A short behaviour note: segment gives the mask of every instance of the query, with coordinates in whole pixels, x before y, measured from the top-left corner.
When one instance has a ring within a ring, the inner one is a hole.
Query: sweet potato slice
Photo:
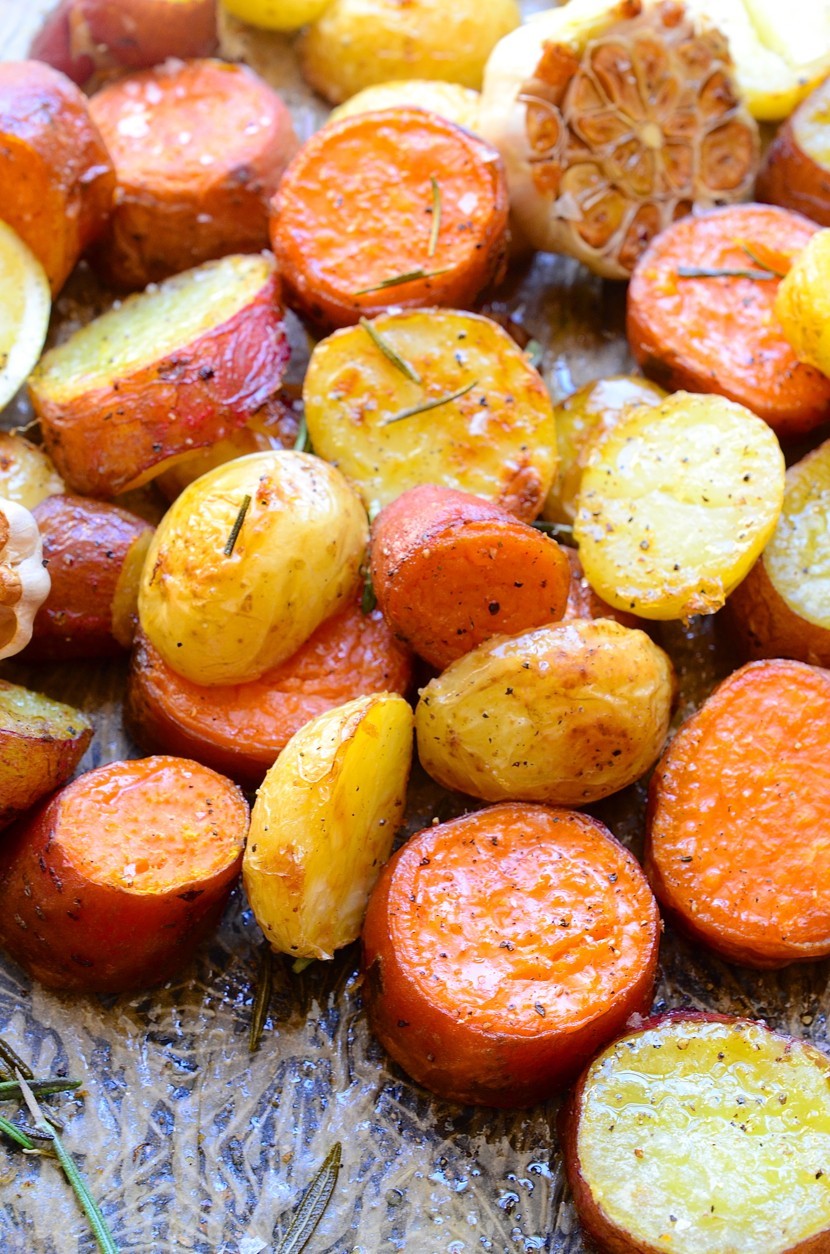
[[[4,827],[71,776],[81,759],[93,735],[92,723],[80,711],[22,687],[0,680],[0,827]]]
[[[830,147],[827,136],[827,117],[830,106],[830,79],[827,79],[807,98],[781,127],[767,151],[756,185],[756,193],[759,200],[769,202],[804,215],[822,226],[830,227]]]
[[[778,660],[752,662],[726,679],[680,730],[662,758],[651,780],[645,865],[659,902],[683,929],[730,961],[764,969],[830,955],[830,865],[825,853],[830,822],[830,672],[794,661]]]
[[[629,1016],[650,1006],[660,927],[656,905],[637,861],[597,820],[573,811],[506,803],[427,829],[412,837],[386,866],[370,900],[362,937],[370,1025],[392,1057],[417,1081],[444,1098],[473,1104],[518,1107],[544,1100],[572,1079],[594,1051],[620,1031]]]
[[[789,469],[786,476],[784,504],[775,532],[758,561],[727,602],[731,622],[750,657],[788,657],[830,668],[830,439]]]
[[[79,777],[10,831],[0,850],[0,943],[29,973],[49,987],[85,991],[118,992],[156,985],[172,977],[216,924],[240,868],[249,810],[238,787],[209,769],[186,759],[163,756],[106,765]]]
[[[830,1137],[830,1061],[806,1041],[769,1031],[762,1023],[681,1011],[648,1021],[604,1050],[588,1067],[563,1113],[562,1136],[565,1164],[581,1224],[602,1250],[620,1254],[723,1254],[726,1250],[750,1254],[820,1254],[830,1247],[830,1195],[825,1158]]]
[[[0,63],[0,185],[3,189],[2,213],[4,221],[16,231],[44,267],[53,295],[58,292],[82,253],[103,230],[110,209],[115,186],[113,166],[101,136],[90,115],[86,98],[67,77],[38,61]]]
[[[268,206],[297,142],[288,110],[276,92],[247,67],[208,59],[187,62],[169,61],[157,68],[119,79],[91,97],[90,110],[114,162],[118,189],[107,229],[94,252],[94,264],[108,285],[133,290],[226,254],[258,251],[268,246]]]
[[[236,779],[243,787],[255,789],[291,737],[313,718],[345,702],[380,691],[405,693],[411,681],[411,658],[407,650],[394,639],[379,610],[364,615],[356,603],[323,623],[294,655],[256,680],[244,684],[204,687],[176,674],[143,635],[139,635],[131,663],[124,717],[135,740],[149,749],[192,757]]]
[[[393,305],[405,307],[429,306],[470,307],[489,284],[501,276],[505,266],[508,198],[499,155],[481,140],[435,114],[415,108],[401,107],[348,117],[324,127],[304,145],[289,166],[272,206],[271,240],[285,283],[287,302],[317,325],[343,327]]]
[[[52,495],[35,507],[34,515],[38,523],[51,584],[51,592],[35,617],[27,658],[94,658],[117,654],[130,647],[137,622],[138,589],[142,567],[154,529],[138,516],[107,503],[66,495]]]
[[[111,497],[150,480],[175,458],[212,443],[241,426],[277,391],[290,353],[278,300],[278,283],[273,261],[266,256],[236,256],[206,264],[135,296],[91,322],[44,356],[30,379],[30,396],[41,423],[46,446],[68,486],[81,495]]]
[[[371,553],[371,575],[379,606],[396,634],[436,668],[442,669],[490,636],[524,631],[562,618],[570,586],[570,567],[564,550],[555,542],[492,503],[470,494],[425,484],[405,492],[383,510],[374,522]]]
[[[779,280],[818,228],[808,220],[779,207],[750,204],[725,208],[675,223],[654,240],[636,267],[628,291],[627,333],[632,352],[646,374],[667,389],[716,392],[746,406],[769,423],[780,437],[789,438],[804,434],[830,418],[830,381],[811,366],[801,363],[783,333],[773,311]]]

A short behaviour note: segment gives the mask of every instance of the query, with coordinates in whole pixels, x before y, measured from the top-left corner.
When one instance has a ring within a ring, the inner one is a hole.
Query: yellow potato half
[[[785,462],[775,434],[767,424],[744,407],[719,396],[676,393],[657,407],[636,408],[592,447],[582,479],[575,533],[586,577],[596,592],[612,606],[652,619],[683,619],[695,614],[715,612],[748,571],[772,535],[783,504]]]
[[[139,615],[143,631],[170,666],[184,677],[205,686],[251,681],[293,654],[318,626],[354,595],[368,538],[368,519],[358,496],[338,471],[314,456],[284,449],[251,454],[220,466],[186,487],[160,523],[147,557],[139,595]]]
[[[254,26],[271,30],[288,31],[297,29],[319,18],[332,0],[221,0],[223,8],[232,15]]]
[[[333,110],[327,121],[332,122],[348,116],[390,108],[414,106],[421,107],[473,132],[477,131],[480,93],[456,83],[425,79],[392,80],[364,89]]]
[[[357,699],[313,719],[290,740],[258,791],[243,866],[243,878],[251,908],[273,949],[297,957],[324,959],[359,936],[369,894],[391,850],[395,833],[402,820],[412,753],[412,710],[401,696],[383,693]]]
[[[799,360],[815,367],[826,375],[830,375],[830,228],[816,232],[796,259],[790,271],[779,285],[774,308],[786,338],[793,348]]]
[[[51,309],[51,296],[48,278],[40,262],[13,229],[0,220],[0,410],[12,398],[37,362],[47,334]]]
[[[450,310],[431,309],[384,314],[373,320],[373,328],[417,377],[417,383],[389,359],[361,326],[342,329],[319,343],[313,352],[304,384],[305,414],[315,452],[340,468],[357,486],[371,512],[387,504],[409,488],[431,482],[493,499],[526,521],[538,516],[557,466],[554,410],[542,379],[506,332],[486,317]]]
[[[516,800],[570,806],[587,804],[627,786],[641,776],[659,756],[667,734],[674,688],[673,670],[667,655],[644,633],[607,619],[566,622],[509,637],[495,637],[462,657],[424,688],[416,712],[417,747],[422,766],[441,784],[489,801]]]
[[[45,451],[14,432],[2,431],[0,435],[0,497],[13,501],[31,510],[47,497],[66,492],[65,484]]]

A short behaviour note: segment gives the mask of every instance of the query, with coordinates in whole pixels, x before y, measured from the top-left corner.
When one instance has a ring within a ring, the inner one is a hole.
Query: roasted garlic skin
[[[749,198],[759,160],[758,128],[739,95],[726,39],[718,30],[689,18],[682,4],[649,0],[623,0],[619,4],[572,0],[570,4],[547,13],[502,40],[488,62],[481,107],[480,132],[500,150],[505,161],[515,221],[529,244],[540,250],[572,254],[603,277],[626,279],[651,238],[673,221],[695,210]]]
[[[8,658],[20,652],[30,641],[35,614],[47,597],[50,589],[50,579],[43,562],[42,543],[37,523],[29,509],[12,501],[0,497],[0,659]]]

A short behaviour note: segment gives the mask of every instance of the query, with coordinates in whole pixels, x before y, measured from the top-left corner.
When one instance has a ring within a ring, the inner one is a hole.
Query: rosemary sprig
[[[19,1071],[28,1081],[34,1079],[34,1074],[27,1064],[23,1061],[12,1047],[2,1038],[0,1038],[0,1057],[14,1073],[15,1069]]]
[[[273,958],[270,946],[265,942],[262,947],[254,1001],[253,1005],[249,1041],[249,1053],[257,1052],[260,1043],[270,1003],[273,984]]]
[[[326,1210],[337,1182],[342,1158],[342,1150],[341,1143],[337,1141],[329,1152],[308,1188],[294,1215],[293,1219],[275,1254],[300,1254],[307,1246]]]
[[[245,493],[240,507],[227,542],[223,550],[224,556],[229,557],[232,555],[247,513],[249,507],[251,503],[251,496]]]
[[[297,433],[293,447],[294,451],[307,452],[311,452],[311,445],[308,432],[305,414],[303,414],[299,422]]]
[[[676,272],[677,278],[699,278],[740,277],[760,281],[770,281],[778,277],[773,271],[766,269],[751,269],[716,267],[678,266]]]
[[[376,607],[377,601],[376,595],[373,584],[370,564],[368,562],[361,568],[361,572],[363,579],[363,588],[361,600],[361,611],[364,616],[371,614]]]
[[[404,410],[382,421],[381,426],[386,426],[418,415],[460,399],[478,385],[478,380],[474,381],[453,393],[425,401]]]
[[[55,1093],[73,1091],[81,1087],[82,1082],[68,1079],[42,1080],[31,1080],[26,1086],[39,1097]],[[22,1073],[18,1068],[16,1073],[19,1077],[13,1081],[0,1081],[0,1101],[18,1099],[25,1096],[20,1079]],[[27,1077],[23,1077],[24,1082]]]
[[[751,247],[744,239],[737,242],[744,253],[758,266],[780,278],[786,278],[786,272],[778,270],[767,261],[764,261]]]
[[[408,283],[413,281],[432,278],[448,272],[449,266],[438,270],[426,271],[421,268],[389,277],[376,284],[356,291],[353,295],[362,295],[372,293]]]
[[[4,1117],[0,1116],[0,1130],[13,1141],[23,1148],[29,1150],[34,1150],[36,1147],[26,1132],[19,1128],[13,1123]]]
[[[531,525],[536,529],[545,534],[557,536],[560,535],[571,537],[573,536],[573,525],[537,519]]]
[[[409,380],[417,384],[421,384],[422,380],[417,371],[402,357],[398,353],[391,343],[383,336],[377,330],[367,318],[361,317],[359,321],[360,327],[367,333],[374,344],[383,355]]]
[[[118,1254],[118,1248],[113,1238],[103,1214],[89,1192],[88,1188],[71,1156],[64,1146],[57,1132],[49,1126],[37,1102],[32,1088],[18,1070],[17,1079],[22,1095],[39,1131],[51,1141],[51,1145],[69,1183],[73,1189],[80,1205],[86,1215],[100,1250],[102,1254]]]
[[[442,199],[440,186],[435,176],[431,176],[432,198],[432,223],[428,251],[428,257],[433,257],[436,251],[441,227],[442,211]]]

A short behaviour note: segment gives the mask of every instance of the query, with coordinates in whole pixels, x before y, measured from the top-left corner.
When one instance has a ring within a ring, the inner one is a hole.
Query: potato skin
[[[111,0],[76,0],[94,43],[103,45],[118,64],[128,68],[141,68],[153,65],[171,57],[185,60],[207,56],[214,50],[217,41],[216,8],[213,0],[146,0],[120,0],[114,5]]]
[[[115,506],[71,495],[53,495],[35,507],[34,515],[40,530],[51,583],[51,593],[36,615],[32,639],[25,656],[32,659],[60,659],[115,656],[130,646],[131,641],[114,635],[114,612],[125,567],[134,548],[145,554],[154,529],[140,517]],[[137,593],[137,576],[133,585],[133,601]]]
[[[519,800],[577,807],[611,794],[638,779],[659,756],[667,735],[674,690],[673,668],[667,656],[643,633],[605,619],[568,622],[509,637],[497,637],[470,652],[422,689],[416,712],[416,736],[421,764],[440,784],[490,801]]]
[[[3,217],[31,249],[46,270],[53,296],[60,290],[80,256],[104,229],[115,188],[115,173],[104,142],[89,113],[86,98],[66,76],[39,61],[0,63],[0,186],[9,189],[3,200]]]
[[[356,590],[368,539],[368,522],[359,498],[340,472],[316,456],[286,450],[251,454],[216,468],[186,488],[161,522],[147,557],[139,597],[140,626],[170,667],[191,681],[207,686],[252,681],[291,656],[321,623],[346,604]],[[246,494],[251,500],[231,553],[224,552]]]
[[[92,724],[85,715],[69,706],[0,679],[0,829],[4,827],[71,776],[87,749],[93,734]]]

